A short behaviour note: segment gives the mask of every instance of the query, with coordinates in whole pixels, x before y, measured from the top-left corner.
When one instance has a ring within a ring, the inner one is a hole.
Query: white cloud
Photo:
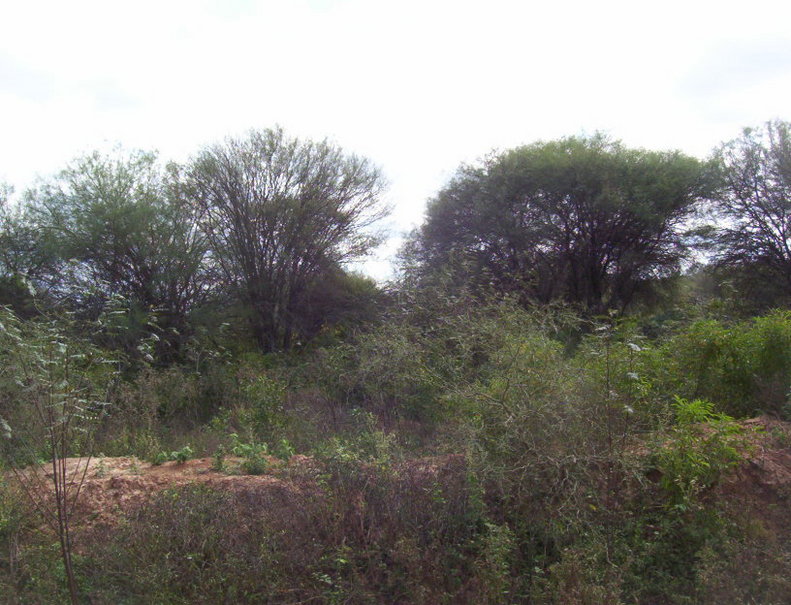
[[[404,230],[420,221],[425,201],[447,180],[461,161],[473,161],[493,148],[603,129],[628,144],[657,148],[676,147],[701,156],[745,126],[783,115],[791,100],[791,67],[786,56],[791,37],[787,27],[791,6],[767,0],[732,6],[708,1],[654,3],[565,1],[550,3],[496,0],[486,2],[334,0],[113,2],[92,1],[7,3],[0,12],[0,176],[23,188],[36,172],[53,173],[74,155],[108,141],[161,150],[165,157],[185,158],[202,144],[252,128],[281,124],[291,133],[317,138],[329,136],[349,150],[368,156],[383,166],[392,183],[395,227]]]

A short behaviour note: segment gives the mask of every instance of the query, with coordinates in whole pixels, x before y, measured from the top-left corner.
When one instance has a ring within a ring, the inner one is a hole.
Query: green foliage
[[[435,403],[439,390],[438,380],[426,363],[425,339],[417,329],[403,324],[384,324],[374,331],[358,336],[354,345],[342,345],[331,350],[322,350],[315,354],[313,367],[307,369],[316,378],[316,382],[333,405],[329,412],[337,428],[345,414],[348,421],[348,411],[355,408],[367,410],[383,417],[430,421],[440,413]]]
[[[107,404],[105,397],[117,378],[112,360],[77,332],[78,323],[69,314],[53,319],[23,320],[7,309],[0,308],[0,414],[5,437],[3,451],[12,463],[29,462],[53,456],[51,448],[57,447],[59,456],[88,454],[94,437],[92,429],[105,412]]]
[[[513,532],[507,525],[498,525],[486,522],[485,526],[486,530],[481,536],[480,554],[477,563],[479,567],[478,574],[481,581],[481,600],[488,603],[507,603],[511,601],[511,590],[513,582],[511,575],[512,562],[515,556],[516,542]]]
[[[429,274],[447,271],[454,291],[463,286],[520,296],[522,301],[544,303],[559,299],[574,303],[592,315],[627,306],[650,278],[666,277],[678,271],[682,223],[709,190],[707,167],[697,160],[676,152],[661,153],[626,148],[600,134],[589,137],[571,137],[549,142],[540,142],[492,155],[480,166],[462,166],[455,179],[428,204],[427,219],[413,243],[420,262],[418,270]]]
[[[724,602],[750,602],[771,605],[780,605],[787,602],[791,589],[791,551],[787,539],[787,533],[779,532],[768,526],[763,517],[746,507],[742,510],[732,511],[721,540],[714,541],[699,551],[696,569],[697,594],[699,601],[705,605],[717,605]]]
[[[240,420],[244,426],[249,427],[257,437],[266,440],[272,439],[276,435],[281,432],[286,423],[286,417],[284,413],[284,406],[286,399],[287,384],[263,374],[252,376],[242,387],[242,394],[247,406],[240,414]]]
[[[189,460],[194,457],[194,450],[188,445],[180,449],[168,452],[164,451],[161,451],[155,455],[151,462],[155,465],[160,465],[166,462],[174,461],[180,464],[184,464]]]
[[[316,452],[316,456],[327,464],[329,468],[343,471],[348,470],[352,472],[362,463],[372,464],[382,468],[389,467],[397,453],[397,448],[394,435],[370,427],[350,437],[346,438],[335,436],[324,442]]]
[[[296,454],[296,450],[289,440],[285,438],[281,438],[272,449],[272,455],[284,461],[287,461]]]
[[[219,445],[215,451],[213,456],[212,469],[218,472],[224,472],[226,469],[225,459],[226,453],[226,449],[223,445]]]
[[[687,398],[701,398],[714,402],[721,411],[739,417],[768,413],[781,414],[786,406],[791,385],[791,312],[777,311],[751,320],[729,325],[717,320],[701,320],[671,336],[662,348],[661,370],[665,375],[659,377],[665,393],[674,391]]]
[[[230,450],[233,455],[244,458],[241,467],[245,474],[258,475],[266,473],[270,467],[270,463],[266,457],[269,455],[269,449],[266,443],[244,443],[235,432],[230,435],[232,443]]]
[[[607,564],[607,554],[600,544],[589,544],[585,543],[564,549],[556,562],[549,566],[547,570],[538,570],[530,594],[529,602],[542,605],[571,603],[589,605],[607,604],[617,605],[623,602],[621,592],[621,580],[619,568]]]
[[[729,416],[714,412],[714,404],[698,399],[690,401],[677,397],[675,405],[677,424],[672,430],[667,441],[659,446],[656,456],[656,465],[661,474],[661,484],[671,498],[671,503],[681,511],[698,504],[699,495],[717,483],[723,473],[741,460],[746,447],[742,428]]]
[[[163,464],[166,462],[170,461],[170,457],[169,453],[164,451],[160,451],[151,459],[151,463],[156,466]]]
[[[666,361],[657,349],[655,343],[646,338],[631,320],[615,320],[611,317],[604,322],[597,324],[591,334],[585,336],[575,354],[575,361],[585,369],[585,385],[581,387],[597,394],[603,399],[609,415],[608,422],[620,424],[622,428],[628,425],[630,431],[637,433],[664,428],[673,418],[668,394],[662,391],[661,379]]]
[[[181,464],[185,463],[188,460],[193,457],[194,452],[190,446],[185,446],[179,450],[171,452],[170,456],[172,460],[173,460]]]
[[[94,153],[78,159],[54,178],[42,183],[28,194],[31,215],[40,234],[50,240],[47,244],[57,252],[56,260],[42,278],[52,290],[82,311],[95,317],[109,298],[119,294],[129,301],[128,319],[130,328],[137,324],[138,331],[126,330],[125,337],[145,337],[150,331],[134,319],[137,315],[157,311],[160,338],[157,357],[168,361],[177,358],[187,332],[187,309],[203,302],[213,286],[205,278],[204,257],[206,253],[205,235],[198,229],[194,205],[186,203],[175,180],[176,175],[163,170],[152,153],[117,151],[111,154]],[[136,344],[133,338],[132,343],[122,341],[114,344],[128,349]]]

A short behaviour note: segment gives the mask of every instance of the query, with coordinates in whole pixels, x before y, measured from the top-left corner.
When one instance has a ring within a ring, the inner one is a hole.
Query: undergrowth
[[[88,377],[106,390],[109,405],[96,438],[99,452],[164,462],[211,456],[217,472],[276,475],[280,486],[222,490],[191,485],[154,494],[146,505],[123,516],[112,530],[80,535],[80,556],[75,560],[82,597],[93,602],[158,603],[270,602],[275,603],[680,603],[743,601],[752,593],[767,603],[781,603],[791,569],[791,552],[777,529],[746,521],[750,509],[718,495],[723,482],[750,452],[755,436],[743,430],[740,419],[760,413],[787,414],[791,355],[791,316],[783,311],[744,321],[691,320],[652,336],[639,321],[608,317],[582,323],[565,313],[527,312],[509,305],[456,307],[446,316],[421,310],[287,359],[243,354],[234,359],[208,357],[199,369],[146,367],[119,380],[110,371]],[[0,481],[0,583],[19,602],[58,602],[57,569],[50,547],[24,520],[24,503]],[[0,387],[0,417],[23,423],[28,411],[15,406],[22,388],[6,377]]]

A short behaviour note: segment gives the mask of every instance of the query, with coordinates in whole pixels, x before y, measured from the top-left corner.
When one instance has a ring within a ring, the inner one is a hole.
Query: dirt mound
[[[728,475],[718,488],[718,495],[723,501],[732,506],[739,506],[742,510],[747,511],[753,520],[761,521],[764,527],[776,536],[791,538],[791,452],[791,423],[766,416],[762,416],[742,422],[746,428],[751,429],[750,446],[741,465]]]
[[[776,497],[785,498],[791,495],[791,423],[765,416],[743,421],[745,427],[752,430],[751,449],[747,452],[745,461],[731,479],[733,484],[746,483],[752,485],[751,492],[757,488]]]
[[[72,526],[79,530],[94,530],[113,526],[127,514],[149,501],[157,493],[165,489],[195,484],[201,484],[237,494],[241,499],[250,498],[276,506],[294,506],[307,498],[321,498],[320,474],[327,471],[314,458],[295,454],[288,462],[268,457],[268,469],[265,474],[251,475],[243,473],[243,458],[225,458],[222,471],[215,470],[213,458],[194,459],[183,462],[166,462],[160,465],[150,464],[131,457],[79,459],[73,458],[67,460],[67,475],[76,486],[84,476]],[[398,465],[398,474],[410,482],[421,485],[463,476],[464,458],[461,454],[411,460]],[[46,465],[24,471],[26,476],[35,475],[37,480],[33,482],[41,487],[40,491],[51,490],[52,469]],[[371,469],[362,464],[359,469],[360,477],[366,476]],[[46,498],[52,494],[41,493]]]
[[[272,502],[293,503],[320,489],[316,481],[305,481],[306,477],[317,477],[321,472],[321,465],[310,457],[296,455],[286,463],[270,457],[268,471],[261,475],[248,475],[241,472],[242,459],[226,458],[223,472],[214,469],[212,458],[193,459],[183,463],[169,462],[159,465],[148,464],[135,458],[92,458],[86,468],[84,459],[68,459],[69,477],[85,477],[74,521],[77,527],[92,528],[111,525],[164,489],[198,483],[241,494],[254,493]],[[751,447],[745,454],[744,462],[726,477],[716,489],[716,498],[728,502],[738,502],[759,515],[766,525],[783,533],[791,532],[791,508],[787,505],[791,497],[791,423],[767,417],[760,417],[742,422],[749,431]],[[414,459],[399,466],[399,475],[417,483],[448,480],[454,476],[464,477],[464,456],[451,455],[442,457]],[[46,466],[26,473],[38,473],[43,480],[51,476],[51,469]],[[365,467],[360,467],[360,472],[365,475]],[[50,487],[46,480],[41,484]]]
[[[300,490],[297,485],[283,477],[298,468],[309,469],[313,461],[303,456],[295,456],[287,463],[274,459],[270,460],[271,469],[267,474],[249,475],[240,473],[241,459],[227,458],[223,472],[213,469],[213,458],[192,459],[183,463],[169,462],[158,465],[143,462],[133,457],[101,458],[71,458],[67,460],[67,475],[73,487],[83,481],[73,521],[74,526],[86,529],[115,524],[127,513],[149,500],[154,494],[165,489],[191,484],[206,484],[229,491],[246,492],[254,491],[291,492]],[[39,492],[51,489],[52,468],[47,465],[33,469],[28,469],[23,472],[26,484],[39,487]],[[52,494],[39,493],[46,498]]]

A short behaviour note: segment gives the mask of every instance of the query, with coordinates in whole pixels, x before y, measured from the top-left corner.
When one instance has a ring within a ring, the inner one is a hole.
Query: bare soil
[[[223,472],[213,469],[213,458],[192,459],[184,463],[171,462],[155,465],[129,457],[80,459],[68,459],[69,475],[77,480],[86,473],[73,524],[86,530],[113,525],[127,513],[144,503],[156,493],[164,489],[195,483],[235,492],[266,492],[270,499],[291,501],[307,496],[303,493],[312,483],[292,479],[298,475],[303,478],[317,470],[318,464],[309,457],[298,455],[285,462],[270,457],[270,469],[263,475],[245,475],[240,471],[242,459],[226,458]],[[715,498],[740,504],[760,518],[768,528],[775,529],[781,534],[791,533],[791,423],[768,417],[760,417],[744,421],[744,426],[750,429],[752,447],[746,452],[742,464],[727,476],[715,490]],[[447,456],[439,458],[413,460],[403,465],[402,471],[418,482],[429,480],[464,463],[461,456]],[[51,477],[51,469],[47,466],[25,471],[45,479]],[[41,485],[49,485],[49,481],[42,481]]]

